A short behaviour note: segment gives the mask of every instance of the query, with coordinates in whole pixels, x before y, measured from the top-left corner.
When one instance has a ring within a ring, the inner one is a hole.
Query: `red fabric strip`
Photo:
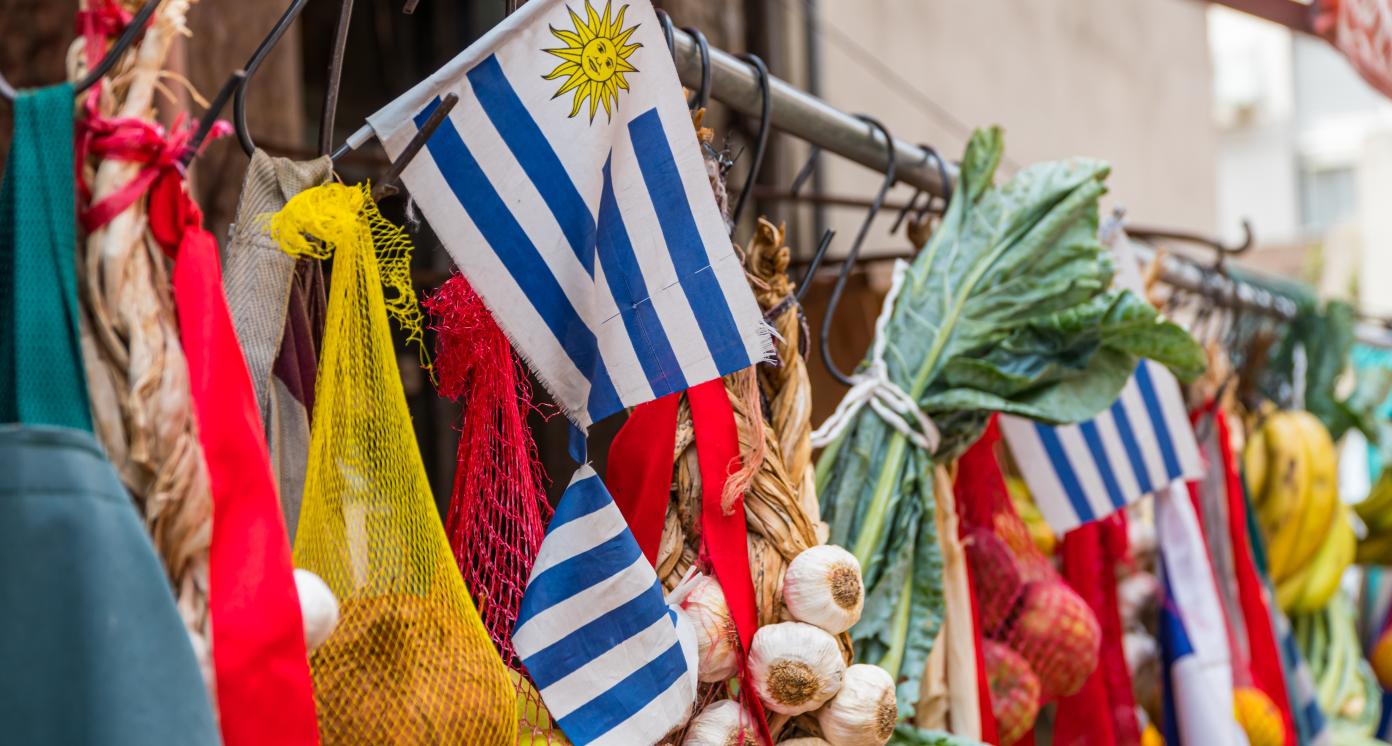
[[[702,482],[702,538],[711,566],[722,588],[746,657],[757,626],[757,613],[747,548],[747,529],[742,495],[736,498],[731,515],[725,515],[721,506],[723,490],[728,477],[741,467],[737,424],[722,379],[715,380],[687,389]],[[747,660],[742,655],[741,666],[742,698],[753,716],[762,744],[772,743],[762,706],[754,692],[747,668]]]
[[[1287,746],[1296,745],[1296,730],[1287,691],[1266,590],[1256,567],[1247,532],[1247,501],[1231,444],[1227,414],[1220,408],[1215,414],[1216,434],[1224,473],[1229,510],[1229,529],[1233,550],[1240,603],[1247,632],[1248,656],[1253,684],[1269,697],[1281,713]]]
[[[214,506],[209,578],[213,652],[221,730],[225,746],[305,746],[319,743],[314,700],[290,550],[252,384],[235,333],[223,292],[216,240],[201,226],[202,216],[184,191],[178,172],[168,168],[151,189],[150,228],[157,239],[176,258],[172,281],[200,440],[209,472]]]
[[[608,463],[618,468],[606,468],[605,483],[648,561],[655,566],[669,501],[675,454],[675,442],[680,396],[679,392],[636,406],[610,446]]]
[[[959,518],[958,527],[959,538],[965,539],[973,525],[982,520],[989,521],[990,499],[984,499],[980,491],[999,481],[1003,486],[1003,480],[993,446],[1001,438],[994,415],[983,434],[958,460],[958,477],[954,482],[954,497]],[[975,581],[972,577],[971,562],[965,562],[972,610],[974,656],[976,660],[977,684],[981,726],[981,741],[996,746],[1000,744],[999,733],[991,699],[989,679],[984,659],[984,646],[980,620],[981,616]]]

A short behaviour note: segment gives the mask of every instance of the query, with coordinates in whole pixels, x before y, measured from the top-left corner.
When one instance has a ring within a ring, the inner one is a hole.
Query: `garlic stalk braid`
[[[829,530],[821,520],[815,485],[815,471],[810,440],[812,407],[811,388],[806,363],[801,351],[804,328],[799,306],[794,298],[795,286],[787,273],[792,253],[784,242],[785,229],[761,217],[745,253],[746,271],[760,283],[752,283],[758,303],[765,313],[776,313],[768,321],[776,331],[775,348],[781,363],[777,366],[759,366],[759,378],[763,394],[768,403],[768,418],[782,452],[785,468],[798,489],[799,503],[821,541],[825,541]]]
[[[193,417],[188,376],[162,252],[147,232],[146,201],[140,200],[79,242],[79,273],[83,307],[82,344],[97,436],[140,510],[175,591],[178,605],[210,690],[212,683],[210,623],[208,611],[208,565],[212,512],[209,480]],[[168,51],[176,36],[188,34],[184,21],[191,0],[165,0],[147,31],[107,83],[98,107],[103,115],[155,120],[154,96]],[[95,204],[133,179],[142,167],[136,163],[92,158],[83,164]]]

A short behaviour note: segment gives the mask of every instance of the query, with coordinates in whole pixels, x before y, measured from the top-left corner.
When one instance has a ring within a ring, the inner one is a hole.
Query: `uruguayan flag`
[[[1177,381],[1163,366],[1143,360],[1115,403],[1092,420],[1075,425],[1055,427],[1018,417],[1002,416],[1000,427],[1040,510],[1051,527],[1059,534],[1102,517],[1180,479],[1198,478],[1202,473],[1200,456]]]
[[[614,412],[744,368],[768,356],[771,343],[714,199],[678,77],[649,1],[594,4],[589,0],[532,0],[435,74],[368,119],[388,153],[395,159],[446,93],[457,92],[460,102],[401,177],[433,228],[520,353],[571,418],[581,428]]]
[[[593,469],[586,465],[578,471],[559,503],[533,566],[513,634],[513,644],[554,720],[573,744],[652,744],[688,717],[696,695],[697,649],[695,629],[682,611],[668,604],[654,570],[643,555],[618,508]]]

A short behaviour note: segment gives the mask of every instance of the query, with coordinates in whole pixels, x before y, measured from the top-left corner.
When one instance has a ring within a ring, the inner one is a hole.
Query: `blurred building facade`
[[[1245,259],[1265,268],[1316,283],[1325,296],[1348,298],[1370,313],[1392,312],[1392,301],[1372,279],[1392,271],[1392,212],[1386,207],[1392,199],[1392,104],[1364,83],[1339,53],[1321,40],[1216,6],[1209,11],[1210,48],[1213,61],[1213,112],[1218,134],[1217,211],[1220,227],[1231,235],[1242,218],[1251,219],[1258,232],[1259,249]]]

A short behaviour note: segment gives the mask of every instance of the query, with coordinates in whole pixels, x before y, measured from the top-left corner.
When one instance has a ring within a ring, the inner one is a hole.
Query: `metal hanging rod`
[[[777,77],[770,76],[771,127],[882,173],[887,165],[885,139],[876,128]],[[710,46],[710,96],[737,111],[753,117],[760,116],[762,103],[759,83],[752,65],[724,51]],[[894,137],[896,181],[942,197],[947,193],[937,165],[929,151],[915,144]],[[674,29],[674,60],[682,83],[695,91],[702,84],[702,59],[697,41],[686,31]],[[947,163],[946,171],[950,179],[956,180],[956,166]]]

